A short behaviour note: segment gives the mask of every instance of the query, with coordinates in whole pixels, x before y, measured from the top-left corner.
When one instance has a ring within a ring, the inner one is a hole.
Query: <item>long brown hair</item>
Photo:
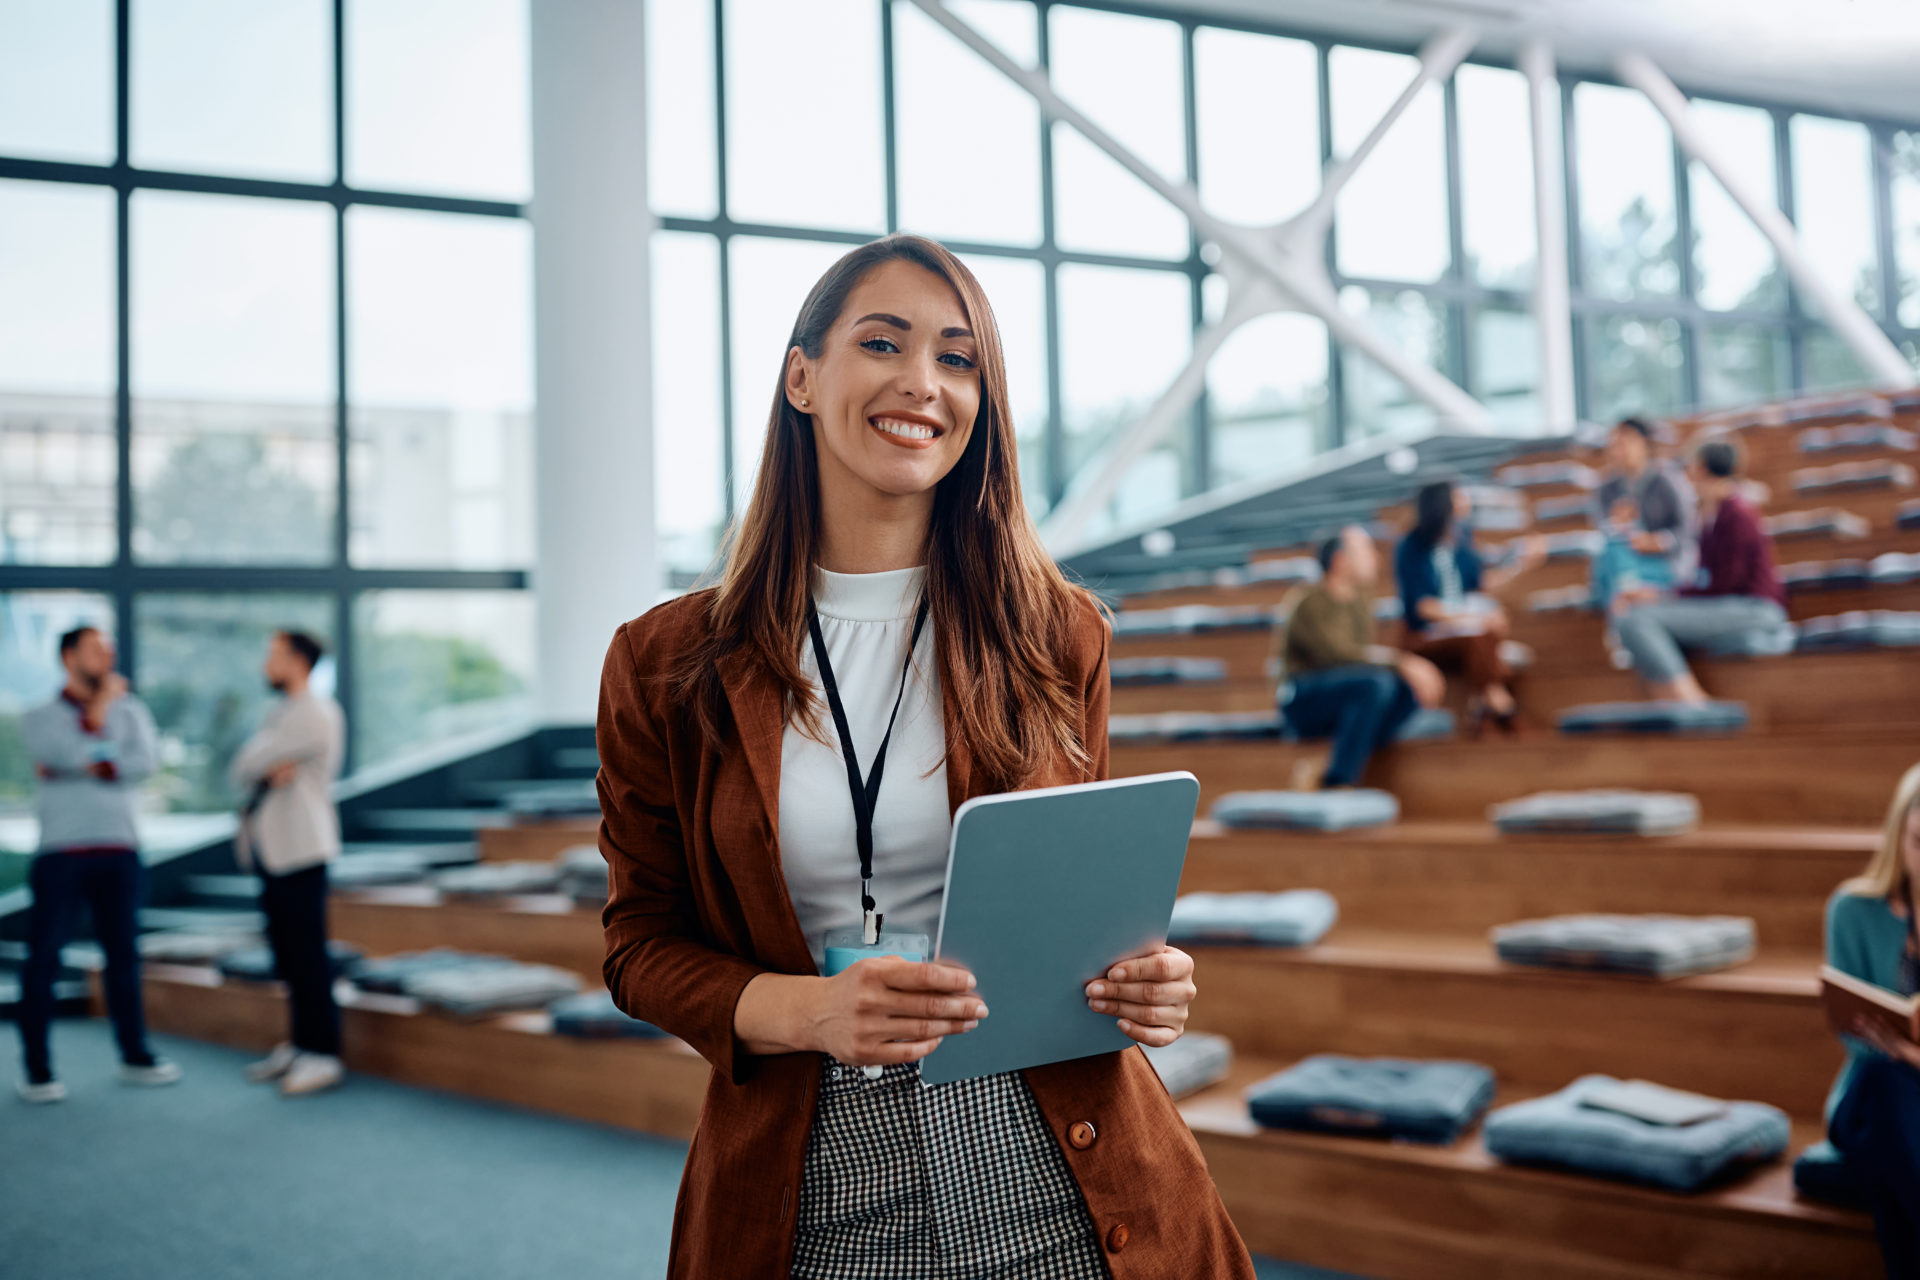
[[[1910,878],[1901,848],[1909,819],[1920,807],[1920,763],[1908,769],[1897,785],[1887,812],[1881,842],[1865,871],[1842,885],[1842,892],[1857,896],[1901,900],[1910,892]]]
[[[921,236],[893,235],[853,249],[822,275],[803,303],[782,357],[757,479],[747,509],[729,531],[719,583],[705,593],[710,635],[667,676],[674,704],[684,706],[710,742],[725,732],[726,706],[716,663],[742,649],[784,689],[787,717],[818,737],[820,705],[799,662],[821,532],[817,453],[811,418],[789,404],[785,389],[786,354],[797,346],[809,360],[818,357],[851,292],[870,271],[887,261],[904,260],[939,275],[954,289],[976,341],[981,394],[971,436],[960,459],[937,485],[926,547],[926,592],[941,671],[973,766],[991,789],[1018,789],[1055,758],[1083,768],[1090,758],[1080,735],[1082,691],[1069,685],[1066,666],[1076,614],[1090,596],[1068,582],[1042,546],[1022,498],[1002,347],[992,309],[972,272],[945,247]]]

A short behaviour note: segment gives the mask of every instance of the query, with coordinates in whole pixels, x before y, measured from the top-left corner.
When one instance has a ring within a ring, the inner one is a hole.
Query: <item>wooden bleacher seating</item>
[[[1234,1040],[1234,1076],[1182,1104],[1235,1220],[1254,1251],[1381,1278],[1829,1276],[1877,1275],[1877,1255],[1865,1216],[1796,1198],[1786,1160],[1688,1197],[1493,1161],[1474,1134],[1441,1149],[1258,1129],[1239,1096],[1246,1085],[1312,1052],[1469,1057],[1496,1069],[1502,1104],[1556,1090],[1583,1073],[1601,1072],[1782,1106],[1796,1122],[1790,1156],[1820,1138],[1820,1106],[1841,1056],[1819,1013],[1816,975],[1826,894],[1865,863],[1893,782],[1920,752],[1920,660],[1890,649],[1699,663],[1708,691],[1749,705],[1751,727],[1727,739],[1563,739],[1545,729],[1521,740],[1423,742],[1382,752],[1367,780],[1398,795],[1403,820],[1389,827],[1327,835],[1223,830],[1203,817],[1214,796],[1286,785],[1294,762],[1325,748],[1272,741],[1115,746],[1114,776],[1191,768],[1205,792],[1181,887],[1186,891],[1324,889],[1339,901],[1340,922],[1316,948],[1202,948],[1192,1026]],[[347,1003],[348,1064],[355,1070],[671,1136],[691,1132],[706,1067],[677,1041],[578,1043],[551,1036],[537,1013],[458,1023],[393,998],[354,994]],[[1589,911],[1745,914],[1757,923],[1758,958],[1726,972],[1668,982],[1503,966],[1486,941],[1491,926],[1531,916]],[[1799,495],[1790,476],[1812,467],[1912,457],[1881,445],[1813,455],[1800,450],[1801,431],[1862,420],[1916,430],[1920,410],[1855,398],[1677,423],[1683,442],[1701,430],[1738,431],[1771,514],[1839,508],[1860,519],[1859,539],[1810,532],[1779,548],[1784,562],[1920,551],[1920,530],[1899,528],[1900,488]],[[557,965],[598,980],[602,949],[598,912],[557,895],[453,904],[420,887],[337,895],[335,934],[377,953],[450,945]],[[1584,581],[1584,564],[1561,560],[1520,575],[1504,590],[1515,637],[1535,653],[1518,689],[1538,724],[1564,706],[1636,697],[1636,679],[1607,665],[1600,619],[1589,612],[1528,613],[1529,594]],[[1700,798],[1703,827],[1661,839],[1498,835],[1485,820],[1488,806],[1535,791],[1597,786],[1682,790]],[[1269,633],[1258,626],[1200,634],[1116,639],[1113,657],[1219,659],[1225,679],[1116,688],[1113,713],[1272,710]],[[148,975],[150,1019],[156,1027],[262,1050],[279,1037],[281,1011],[272,986],[219,981],[205,970],[153,966]],[[1220,584],[1194,583],[1128,595],[1122,609],[1278,605],[1294,584],[1257,578]],[[591,821],[478,826],[484,859],[539,859],[596,837]],[[1858,609],[1920,609],[1920,583],[1795,593],[1789,611],[1796,620]],[[1515,463],[1593,463],[1588,450],[1552,448]],[[1527,508],[1583,491],[1564,483],[1526,489]],[[1312,555],[1299,543],[1254,551],[1257,563]],[[1589,527],[1582,514],[1562,514],[1533,528],[1558,533]],[[1386,524],[1407,527],[1405,504],[1380,510]]]

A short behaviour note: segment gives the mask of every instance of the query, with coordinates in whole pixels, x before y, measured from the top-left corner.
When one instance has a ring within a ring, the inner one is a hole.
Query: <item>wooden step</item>
[[[1407,819],[1483,820],[1490,805],[1540,791],[1616,787],[1649,790],[1684,790],[1699,797],[1708,824],[1862,826],[1879,824],[1897,779],[1913,761],[1920,725],[1880,725],[1832,733],[1814,731],[1717,737],[1621,736],[1570,737],[1543,730],[1519,739],[1454,740],[1396,745],[1375,756],[1364,781],[1394,792]],[[1325,758],[1325,745],[1261,741],[1112,745],[1111,775],[1122,777],[1174,770],[1191,770],[1201,782],[1203,812],[1224,792],[1286,787],[1296,761]]]
[[[1684,1277],[1773,1275],[1818,1278],[1869,1275],[1877,1256],[1867,1218],[1794,1198],[1784,1161],[1689,1197],[1594,1178],[1501,1165],[1474,1135],[1446,1148],[1261,1130],[1247,1116],[1241,1090],[1285,1063],[1243,1055],[1232,1079],[1181,1104],[1225,1202],[1252,1250],[1391,1280],[1517,1280],[1545,1276],[1575,1280],[1680,1280]],[[348,1069],[402,1082],[681,1140],[693,1133],[709,1072],[707,1064],[679,1041],[590,1041],[554,1036],[544,1013],[516,1014],[463,1023],[422,1009],[412,1000],[363,993],[340,985]],[[157,1030],[262,1053],[284,1037],[286,1008],[279,985],[224,981],[213,970],[151,965],[144,976],[148,1021]],[[1499,1101],[1516,1101],[1539,1091],[1508,1086]],[[1795,1132],[1795,1152],[1818,1136],[1803,1125]]]
[[[1707,828],[1685,835],[1659,838],[1541,835],[1507,836],[1480,822],[1412,822],[1342,833],[1230,831],[1206,821],[1196,824],[1181,882],[1182,892],[1325,890],[1339,902],[1342,928],[1481,937],[1493,926],[1531,917],[1578,912],[1732,914],[1753,917],[1763,949],[1814,952],[1822,946],[1825,901],[1839,882],[1863,869],[1880,838],[1874,829]]]
[[[429,886],[398,886],[334,893],[329,902],[331,933],[338,939],[354,943],[373,955],[422,950],[438,946],[474,952],[498,954],[529,962],[547,964],[577,972],[593,986],[603,983],[604,940],[599,909],[579,906],[569,897],[555,894],[514,896],[488,900],[448,899]]]
[[[343,1013],[343,1058],[348,1069],[400,1082],[683,1140],[692,1136],[710,1073],[708,1064],[679,1040],[597,1040],[554,1035],[545,1012],[517,1013],[465,1022],[427,1009],[411,999],[363,992],[343,982],[335,988]],[[287,1005],[281,984],[225,980],[213,969],[151,964],[143,967],[147,1026],[161,1032],[263,1053],[287,1037]]]
[[[551,861],[569,848],[579,845],[592,845],[597,842],[599,818],[577,818],[537,820],[484,829],[478,833],[481,861]]]
[[[1746,703],[1751,717],[1750,732],[1880,723],[1892,718],[1920,724],[1920,662],[1911,651],[1892,649],[1851,652],[1808,653],[1761,659],[1695,660],[1693,670],[1711,696]],[[1563,651],[1528,668],[1516,683],[1517,694],[1535,723],[1550,728],[1559,712],[1574,706],[1645,698],[1647,688],[1637,675],[1593,660],[1592,653],[1577,661]],[[1111,711],[1115,715],[1175,712],[1247,712],[1272,710],[1276,695],[1274,681],[1263,678],[1204,683],[1122,687],[1113,689]],[[1455,682],[1449,687],[1455,701],[1463,703],[1466,691]]]
[[[1339,929],[1311,948],[1194,948],[1198,989],[1189,1027],[1224,1035],[1247,1054],[1290,1059],[1318,1052],[1467,1059],[1485,1064],[1504,1080],[1548,1091],[1591,1071],[1642,1079],[1716,1096],[1769,1102],[1798,1117],[1817,1118],[1844,1056],[1819,1007],[1816,955],[1770,952],[1734,970],[1668,981],[1503,964],[1485,940]]]
[[[1785,1158],[1689,1196],[1565,1172],[1505,1165],[1490,1156],[1476,1132],[1447,1147],[1261,1129],[1248,1117],[1241,1090],[1285,1062],[1242,1058],[1230,1081],[1180,1104],[1229,1211],[1251,1251],[1299,1263],[1388,1280],[1689,1280],[1699,1277],[1859,1277],[1880,1274],[1871,1223],[1864,1215],[1796,1198]],[[1796,1125],[1789,1156],[1820,1140],[1818,1125]],[[1536,1090],[1502,1088],[1496,1106],[1524,1099]]]

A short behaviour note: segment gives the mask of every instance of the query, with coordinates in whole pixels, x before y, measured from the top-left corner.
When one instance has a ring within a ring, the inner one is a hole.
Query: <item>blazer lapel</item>
[[[778,801],[784,720],[782,690],[740,649],[720,659],[718,669],[732,714],[736,735],[761,802],[764,817],[770,829],[778,830]]]

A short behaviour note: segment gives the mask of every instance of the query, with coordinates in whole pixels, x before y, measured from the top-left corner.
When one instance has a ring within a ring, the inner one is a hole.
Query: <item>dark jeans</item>
[[[1289,681],[1292,694],[1283,711],[1287,726],[1300,738],[1333,738],[1333,753],[1322,783],[1323,787],[1357,784],[1372,754],[1389,743],[1418,706],[1411,689],[1393,668],[1370,664],[1357,664],[1297,675]]]
[[[1867,1193],[1889,1279],[1920,1276],[1920,1070],[1901,1062],[1877,1058],[1860,1065],[1829,1124],[1829,1138]]]
[[[327,869],[324,863],[282,875],[260,872],[262,886],[260,902],[266,921],[267,940],[274,954],[276,973],[287,984],[291,1016],[290,1041],[297,1050],[338,1057],[341,1044],[340,1013],[333,996],[333,972],[327,950]]]
[[[29,956],[22,974],[18,1021],[27,1078],[36,1084],[52,1078],[48,1032],[53,1008],[53,985],[76,906],[83,897],[91,910],[95,931],[105,956],[104,991],[122,1061],[143,1066],[153,1061],[145,1036],[139,956],[136,945],[137,914],[145,877],[137,852],[122,852],[44,853],[32,860],[29,879],[32,896]]]

